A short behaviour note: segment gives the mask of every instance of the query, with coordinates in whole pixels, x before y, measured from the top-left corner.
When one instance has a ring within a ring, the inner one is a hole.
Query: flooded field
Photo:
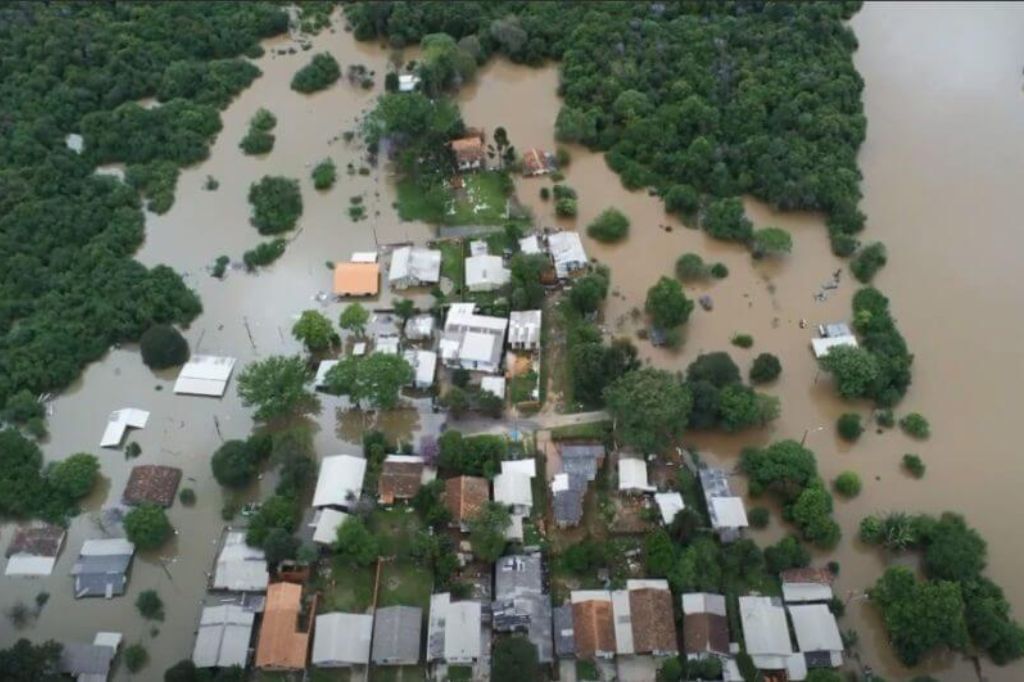
[[[902,676],[871,608],[860,597],[885,567],[883,557],[854,539],[860,518],[878,510],[960,511],[990,541],[989,575],[1004,587],[1019,619],[1024,617],[1024,550],[1009,503],[1024,481],[1024,461],[1017,455],[1015,402],[1024,367],[1021,264],[1024,235],[1017,227],[1016,185],[1024,174],[1024,116],[1020,116],[1024,8],[1012,5],[939,5],[867,4],[852,22],[861,46],[855,61],[866,82],[868,137],[861,154],[869,240],[882,239],[889,247],[889,264],[875,282],[890,297],[901,328],[916,356],[914,383],[900,408],[923,412],[932,421],[933,439],[919,444],[894,431],[879,435],[869,430],[853,448],[835,439],[833,424],[842,411],[870,412],[870,405],[841,403],[810,354],[809,340],[817,323],[847,319],[854,283],[847,270],[823,303],[813,297],[844,263],[832,257],[820,216],[776,213],[752,200],[747,207],[757,226],[777,225],[793,232],[794,253],[776,262],[754,262],[741,247],[718,244],[666,215],[658,199],[624,189],[601,156],[576,147],[564,182],[579,192],[579,217],[559,221],[538,193],[550,180],[517,179],[519,198],[533,208],[538,224],[582,228],[606,207],[618,207],[633,221],[629,239],[612,247],[583,238],[589,254],[612,268],[612,291],[603,322],[614,335],[633,336],[647,363],[680,371],[700,352],[728,349],[744,370],[759,352],[773,352],[783,361],[783,377],[766,389],[782,399],[782,416],[767,430],[733,437],[697,435],[687,440],[708,457],[730,468],[742,447],[781,438],[806,439],[827,479],[848,468],[859,472],[866,485],[858,499],[835,502],[845,537],[832,557],[842,564],[837,593],[852,598],[842,627],[859,630],[861,659],[892,680]],[[222,114],[224,126],[207,161],[182,173],[172,211],[147,217],[147,241],[137,257],[148,266],[164,262],[183,274],[201,296],[205,311],[186,332],[194,352],[233,355],[243,364],[272,354],[300,352],[289,328],[304,308],[318,307],[335,320],[342,305],[317,303],[316,295],[330,289],[329,262],[384,243],[429,240],[434,231],[424,224],[399,222],[392,205],[395,196],[384,171],[347,175],[346,166],[361,167],[362,149],[341,139],[378,95],[390,54],[340,31],[318,35],[310,52],[277,55],[291,40],[270,41],[258,64],[265,73]],[[180,536],[153,556],[137,556],[126,596],[113,600],[73,600],[68,573],[83,539],[104,534],[92,512],[75,519],[53,576],[44,580],[3,579],[0,611],[46,590],[52,597],[39,616],[21,631],[0,620],[0,647],[19,637],[89,642],[97,629],[117,630],[146,643],[152,660],[140,678],[150,679],[190,653],[203,590],[221,527],[222,491],[209,474],[209,456],[224,439],[246,436],[252,425],[231,384],[223,400],[174,396],[171,376],[148,371],[134,348],[113,350],[52,404],[48,460],[87,450],[100,456],[106,482],[86,503],[89,511],[118,502],[132,464],[161,463],[181,467],[199,502],[190,509],[175,503],[169,515]],[[556,66],[532,69],[498,61],[487,66],[459,97],[465,123],[491,130],[504,125],[515,148],[554,148],[553,131],[558,108]],[[659,350],[635,338],[646,290],[687,250],[729,267],[729,278],[687,290],[691,297],[706,293],[714,300],[714,311],[694,310],[679,352]],[[223,282],[209,277],[207,267],[222,253],[237,261],[261,239],[248,222],[247,187],[266,173],[300,179],[305,207],[299,229],[281,260],[255,276],[232,268]],[[306,97],[289,90],[291,76],[313,53],[330,50],[343,67],[361,63],[378,74],[373,91],[343,81],[324,92]],[[137,461],[97,446],[108,413],[124,406],[151,410],[148,428],[128,435],[144,449]],[[339,403],[326,399],[315,441],[320,456],[353,450],[363,428],[362,417],[337,412]],[[237,146],[253,113],[262,105],[278,116],[275,149],[266,158],[245,156]],[[437,418],[421,409],[390,416],[384,425],[398,438],[438,429]],[[158,589],[167,607],[155,640],[134,608],[135,596],[144,589]],[[945,681],[974,679],[973,665],[958,656],[921,668]],[[314,191],[309,172],[328,155],[339,168],[339,183],[325,194]],[[904,452],[919,452],[929,468],[923,481],[908,478],[898,468]],[[1024,665],[1000,669],[983,662],[983,675],[1000,682],[1024,678]],[[348,216],[349,197],[363,195],[369,217],[355,223]],[[738,332],[754,335],[753,349],[734,349],[728,341]],[[757,540],[772,541],[786,532],[776,517]],[[221,182],[216,192],[202,189],[208,174]],[[3,549],[14,534],[9,526],[0,532]]]

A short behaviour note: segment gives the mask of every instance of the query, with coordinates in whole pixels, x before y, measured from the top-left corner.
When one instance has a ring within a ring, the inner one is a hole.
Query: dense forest
[[[200,301],[169,267],[146,268],[131,258],[145,237],[139,191],[145,194],[153,211],[169,209],[179,167],[206,158],[211,140],[221,127],[218,110],[261,73],[240,55],[259,56],[258,40],[287,30],[287,15],[272,3],[18,3],[0,7],[0,406],[21,389],[36,394],[61,388],[74,380],[85,364],[100,357],[111,344],[135,340],[154,322],[187,323],[200,312]],[[94,172],[98,163],[124,162],[129,185]],[[68,134],[81,134],[84,144],[81,155],[64,143]],[[156,105],[148,108],[137,101],[155,97]]]

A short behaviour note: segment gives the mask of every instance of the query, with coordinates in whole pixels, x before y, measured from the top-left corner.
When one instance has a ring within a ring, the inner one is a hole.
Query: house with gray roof
[[[422,621],[422,608],[407,606],[391,606],[376,609],[372,642],[371,660],[373,665],[417,665],[420,660],[420,652]]]
[[[74,590],[75,598],[90,597],[101,597],[110,598],[121,595],[126,591],[127,575],[135,550],[134,544],[122,538],[86,540],[70,573],[74,578]]]
[[[192,662],[199,668],[221,668],[235,666],[245,667],[253,631],[255,615],[252,611],[235,604],[222,604],[204,607],[201,613],[199,627],[192,655]]]
[[[605,447],[599,443],[575,442],[573,443],[560,443],[558,447],[562,465],[562,472],[555,475],[551,482],[552,502],[556,526],[561,528],[575,526],[581,522],[583,514],[583,504],[588,483],[594,481],[605,456]]]
[[[450,592],[431,595],[428,629],[427,662],[442,661],[449,664],[472,664],[477,662],[481,656],[483,639],[482,630],[482,604],[478,601],[452,601]]]
[[[537,650],[540,663],[550,663],[553,659],[551,598],[544,591],[543,569],[541,555],[530,555],[517,555],[501,557],[495,564],[495,600],[492,607],[493,619],[493,629],[498,632],[525,632]]]
[[[576,652],[573,614],[572,605],[568,603],[557,607],[552,610],[553,634],[554,638],[555,652],[558,658],[573,658]]]
[[[720,469],[703,466],[698,470],[712,527],[723,543],[734,542],[741,537],[742,529],[749,525],[743,500],[732,493],[727,474]]]

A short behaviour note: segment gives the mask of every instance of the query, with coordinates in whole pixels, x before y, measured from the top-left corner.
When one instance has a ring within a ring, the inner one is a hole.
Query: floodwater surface
[[[836,592],[849,602],[842,628],[859,631],[859,659],[891,680],[911,676],[896,663],[874,611],[862,596],[884,569],[887,558],[856,541],[857,524],[866,514],[893,509],[960,512],[989,540],[989,575],[1004,588],[1018,618],[1024,619],[1024,556],[1011,501],[1024,483],[1015,409],[1024,367],[1021,264],[1024,235],[1017,227],[1016,186],[1024,175],[1024,125],[1021,84],[1024,7],[1015,4],[867,4],[851,23],[861,44],[855,62],[864,79],[869,132],[860,158],[868,223],[863,239],[887,242],[890,262],[877,278],[915,355],[914,382],[899,411],[920,411],[932,421],[933,437],[922,444],[893,431],[865,433],[854,447],[837,440],[833,424],[844,411],[870,416],[870,405],[837,400],[828,377],[818,372],[808,344],[817,324],[847,319],[855,284],[843,262],[832,257],[820,215],[778,214],[752,200],[747,209],[757,226],[778,225],[794,234],[794,253],[780,260],[753,261],[743,248],[715,242],[668,216],[657,198],[625,190],[602,156],[574,146],[565,181],[579,192],[579,217],[559,220],[538,192],[548,179],[517,179],[518,197],[533,209],[538,225],[581,229],[608,206],[622,209],[633,221],[629,238],[618,246],[583,240],[589,254],[612,269],[612,290],[603,321],[610,334],[633,337],[646,363],[679,372],[701,352],[728,349],[744,371],[759,352],[774,352],[784,364],[781,379],[764,389],[782,399],[782,417],[766,429],[737,436],[693,435],[686,441],[711,460],[731,469],[743,447],[783,438],[803,439],[816,452],[822,476],[830,480],[843,470],[857,470],[865,484],[859,498],[835,503],[844,538],[834,553],[817,557],[842,565]],[[339,30],[313,38],[313,52],[276,55],[290,40],[269,41],[267,55],[257,61],[264,74],[223,113],[224,126],[207,161],[181,173],[175,206],[164,216],[147,215],[147,241],[137,257],[146,264],[168,263],[201,294],[205,311],[186,333],[195,352],[233,355],[243,364],[276,353],[301,352],[289,333],[293,319],[305,308],[318,307],[334,319],[343,306],[316,301],[330,286],[329,262],[384,243],[428,240],[434,232],[424,224],[399,222],[392,205],[395,195],[384,170],[348,176],[346,165],[362,166],[363,149],[340,138],[374,102],[390,55]],[[209,473],[209,457],[223,439],[246,436],[252,423],[231,385],[222,401],[172,395],[172,379],[145,369],[135,348],[113,350],[53,403],[52,434],[44,449],[48,461],[86,450],[100,455],[107,482],[85,505],[89,511],[118,501],[132,464],[159,462],[181,467],[200,502],[192,509],[176,503],[169,514],[180,536],[152,556],[137,556],[125,598],[73,601],[68,573],[84,538],[103,536],[92,512],[76,518],[54,575],[44,580],[3,580],[0,609],[48,590],[52,597],[39,617],[19,632],[0,620],[0,647],[19,637],[89,642],[97,629],[117,630],[147,645],[151,658],[147,679],[190,654],[203,590],[220,529],[223,494]],[[558,107],[556,66],[533,69],[495,60],[459,95],[464,120],[489,131],[504,125],[515,148],[554,148],[553,129]],[[265,173],[300,178],[305,206],[299,231],[279,262],[255,276],[232,268],[223,282],[209,277],[206,269],[220,253],[237,260],[260,239],[248,222],[247,187]],[[656,349],[637,337],[645,293],[688,250],[729,267],[728,279],[686,288],[690,296],[711,295],[714,311],[694,310],[679,351]],[[303,97],[287,87],[293,72],[321,50],[331,50],[343,67],[361,62],[377,73],[377,87],[367,91],[343,81],[323,93]],[[95,447],[109,411],[130,405],[152,412],[148,428],[128,435],[144,448],[137,462]],[[315,441],[320,456],[353,449],[364,426],[363,416],[339,413],[337,401],[325,400]],[[262,105],[278,115],[275,150],[265,158],[244,156],[237,147],[251,115]],[[168,616],[154,639],[133,607],[138,592],[153,588],[163,596]],[[380,423],[403,439],[440,426],[425,409],[383,417]],[[974,679],[973,665],[958,655],[930,661],[919,670],[948,681]],[[330,155],[339,167],[339,182],[330,192],[316,193],[309,176],[313,164]],[[929,467],[924,480],[911,479],[899,470],[905,452],[918,452]],[[982,662],[986,679],[1004,682],[1024,678],[1024,665],[1001,668]],[[349,196],[363,195],[369,217],[354,224],[347,215]],[[770,543],[789,531],[775,514],[771,526],[753,536]],[[729,344],[736,332],[754,335],[754,347],[745,351]],[[843,269],[839,288],[816,300],[835,270]],[[217,192],[201,189],[207,174],[221,182]],[[13,535],[5,528],[0,547]]]

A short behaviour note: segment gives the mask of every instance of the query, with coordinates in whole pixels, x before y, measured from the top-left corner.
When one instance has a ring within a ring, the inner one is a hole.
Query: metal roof
[[[504,265],[501,257],[488,255],[470,256],[465,261],[465,278],[466,286],[472,291],[494,289],[508,283],[511,277],[510,272]]]
[[[125,432],[129,427],[143,429],[147,424],[150,413],[144,410],[135,408],[123,408],[110,413],[100,444],[101,447],[119,447]]]
[[[745,643],[747,652],[752,655],[787,656],[793,653],[786,616],[781,600],[775,597],[755,596],[739,596],[740,613]]]
[[[366,469],[366,462],[365,458],[349,455],[337,455],[323,458],[312,504],[313,507],[336,506],[346,508],[353,504],[360,496]]]
[[[618,461],[619,477],[618,489],[621,491],[626,490],[652,491],[656,488],[648,484],[647,467],[646,462],[641,459],[620,457]]]
[[[798,645],[799,651],[804,652],[829,651],[843,651],[843,645],[835,617],[826,604],[809,604],[807,605],[792,605],[788,607]]]
[[[715,615],[726,616],[727,614],[725,597],[719,594],[698,592],[700,593],[686,593],[681,596],[681,604],[684,615],[703,613],[710,613]]]
[[[82,675],[98,675],[104,678],[108,675],[115,652],[113,647],[102,645],[88,644],[76,642],[69,642],[63,644],[58,666],[61,673],[75,676]]]
[[[194,355],[183,367],[174,386],[174,393],[179,394],[187,394],[219,397],[223,395],[236,362],[236,358],[205,355]]]
[[[374,616],[373,615],[335,612],[317,615],[311,662],[316,666],[333,666],[366,665],[369,661]]]
[[[375,665],[413,665],[419,662],[422,624],[422,608],[410,606],[392,606],[376,609],[372,645],[372,660]]]
[[[395,250],[392,254],[388,277],[391,284],[400,283],[404,280],[412,280],[408,283],[435,283],[440,281],[441,259],[441,251],[428,249],[405,246]]]
[[[212,588],[233,591],[242,591],[263,592],[268,588],[269,576],[265,555],[262,549],[251,547],[245,543],[245,532],[228,532],[225,537],[224,545],[217,560]]]
[[[655,493],[654,500],[658,507],[664,524],[671,524],[677,514],[685,508],[684,500],[679,492],[668,492],[664,493]]]
[[[338,528],[349,518],[349,514],[330,508],[318,509],[315,515],[314,522],[315,531],[312,538],[315,543],[326,545],[331,545],[336,542]]]
[[[493,480],[494,491],[493,498],[496,502],[507,505],[529,507],[533,506],[531,478],[523,474],[511,472],[503,472],[496,475]]]
[[[245,668],[253,629],[255,614],[234,603],[204,607],[201,613],[199,628],[192,656],[193,663],[199,668],[214,667],[228,667],[236,665]]]

